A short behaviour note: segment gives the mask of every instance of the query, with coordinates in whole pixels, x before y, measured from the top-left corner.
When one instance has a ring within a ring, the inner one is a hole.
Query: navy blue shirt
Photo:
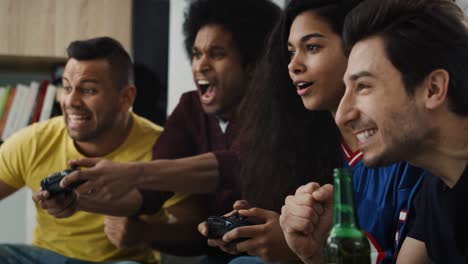
[[[453,188],[449,188],[440,178],[431,175],[425,178],[421,189],[414,202],[415,211],[415,218],[414,225],[408,236],[425,243],[428,255],[432,262],[437,263],[468,263],[468,165],[464,171],[461,177]]]

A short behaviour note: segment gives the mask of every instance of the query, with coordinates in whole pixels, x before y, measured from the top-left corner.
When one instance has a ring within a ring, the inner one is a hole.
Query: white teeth
[[[87,119],[86,116],[80,115],[69,115],[68,118],[72,121],[76,121],[85,120]]]
[[[367,139],[376,133],[377,129],[369,129],[371,130],[367,130],[362,132],[358,134],[357,133],[357,137],[359,141],[363,141]]]
[[[211,83],[207,80],[197,80],[197,84],[200,85],[208,85]]]
[[[314,83],[312,82],[300,82],[296,83],[296,85],[299,89],[303,89],[308,87]]]

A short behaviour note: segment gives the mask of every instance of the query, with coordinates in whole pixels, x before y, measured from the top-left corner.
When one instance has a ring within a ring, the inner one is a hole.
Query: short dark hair
[[[241,56],[243,65],[255,64],[264,49],[267,37],[277,20],[280,14],[280,8],[269,0],[194,0],[185,12],[185,20],[183,26],[185,48],[189,57],[192,57],[192,48],[197,34],[200,29],[207,25],[220,25],[226,30],[232,33],[235,46],[239,49]]]
[[[468,115],[468,30],[463,12],[453,1],[441,0],[366,0],[350,13],[345,22],[344,36],[345,46],[348,51],[359,41],[374,36],[382,37],[386,54],[393,65],[401,72],[407,95],[413,95],[416,88],[426,78],[428,74],[437,69],[445,69],[450,75],[448,94],[449,106],[453,112],[464,116]]]
[[[86,40],[80,40],[71,42],[67,48],[67,54],[69,59],[84,60],[104,59],[109,63],[111,76],[112,79],[119,88],[123,88],[127,85],[134,83],[134,76],[133,65],[130,56],[118,41],[109,37],[99,37]]]

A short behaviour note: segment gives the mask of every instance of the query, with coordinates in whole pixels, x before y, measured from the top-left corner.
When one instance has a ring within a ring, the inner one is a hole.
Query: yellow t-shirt
[[[19,131],[6,141],[0,148],[0,179],[15,188],[20,188],[26,185],[34,192],[40,190],[40,181],[51,174],[68,168],[67,161],[71,159],[83,158],[84,156],[78,152],[72,140],[68,135],[62,115],[43,122],[34,124]],[[104,232],[104,215],[89,213],[80,211],[68,218],[58,219],[50,215],[36,204],[37,213],[36,217],[37,223],[34,231],[33,244],[39,247],[54,251],[65,256],[90,261],[105,261],[121,259],[151,263],[156,261],[150,248],[141,246],[134,248],[119,250],[108,240]],[[123,144],[117,149],[103,158],[111,160],[121,162],[150,160],[152,156],[152,147],[156,140],[162,132],[162,128],[131,112],[134,122],[130,134]],[[188,195],[176,194],[164,204],[166,208],[184,199]],[[163,221],[164,214],[160,212],[153,217],[160,217]]]

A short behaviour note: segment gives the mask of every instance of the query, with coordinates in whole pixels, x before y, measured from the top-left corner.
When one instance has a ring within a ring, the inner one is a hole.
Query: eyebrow
[[[305,42],[312,38],[325,38],[325,36],[319,33],[309,33],[311,34],[304,35],[304,36],[300,38],[300,42]],[[288,45],[293,45],[289,42],[288,40]]]
[[[225,47],[224,46],[215,44],[216,45],[211,45],[207,48],[210,50],[225,50]],[[194,46],[192,47],[192,51],[196,51],[201,50],[198,47]]]
[[[355,74],[350,75],[348,79],[348,80],[355,81],[360,78],[363,77],[376,77],[373,74],[367,71],[363,71],[359,72]]]
[[[310,33],[312,34],[308,34],[300,38],[301,42],[304,42],[312,38],[325,38],[325,36],[319,33]]]
[[[96,79],[84,79],[79,81],[80,84],[87,83],[92,83],[97,84],[100,82]],[[65,81],[67,81],[69,84],[70,82],[66,77],[62,77],[62,82]]]
[[[214,45],[210,47],[209,50],[216,50],[214,51],[219,50],[225,50],[225,47],[223,46],[218,45]]]

